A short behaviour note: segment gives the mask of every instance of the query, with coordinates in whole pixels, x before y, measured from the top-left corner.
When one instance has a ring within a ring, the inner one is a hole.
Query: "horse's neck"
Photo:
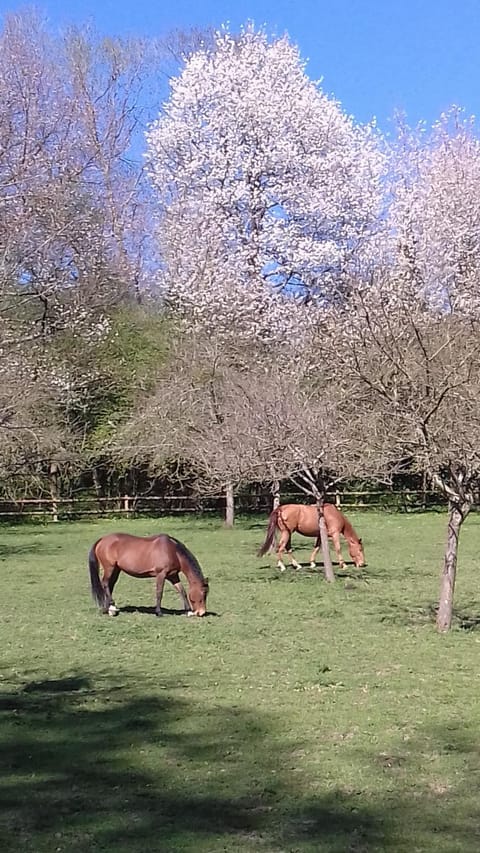
[[[189,584],[190,585],[195,585],[202,586],[204,579],[201,569],[198,563],[191,553],[185,548],[185,551],[183,555],[182,565],[182,569]]]
[[[351,523],[344,517],[344,525],[343,534],[346,540],[355,542],[356,543],[360,540],[354,529]]]
[[[187,569],[187,564],[185,564],[184,574],[188,582],[189,586],[194,587],[196,586],[201,587],[203,584],[203,578],[189,563]]]
[[[183,572],[189,584],[202,584],[202,577],[197,568],[193,563],[188,557],[187,555],[183,555],[182,554],[183,558],[181,562]]]

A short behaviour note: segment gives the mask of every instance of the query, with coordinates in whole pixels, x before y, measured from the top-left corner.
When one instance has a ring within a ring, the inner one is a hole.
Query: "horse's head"
[[[357,568],[362,568],[365,564],[365,556],[364,554],[362,541],[360,538],[357,543],[353,541],[349,543],[349,550],[350,556],[355,564]]]
[[[189,590],[189,599],[193,615],[201,617],[206,614],[206,600],[209,589],[208,578],[204,578],[199,583],[191,584]]]

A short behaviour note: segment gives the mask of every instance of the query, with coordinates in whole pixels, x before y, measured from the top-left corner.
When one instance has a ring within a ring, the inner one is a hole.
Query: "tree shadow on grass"
[[[430,601],[411,605],[403,603],[391,602],[382,605],[384,610],[380,617],[380,621],[395,625],[408,626],[435,625],[438,611],[438,602]],[[478,604],[473,603],[467,606],[454,606],[452,614],[452,627],[466,631],[475,631],[480,629],[480,612]]]
[[[387,794],[392,812],[397,812],[396,819],[403,841],[391,848],[403,853],[411,850],[474,853],[480,849],[480,811],[474,779],[478,777],[480,770],[480,754],[477,725],[474,719],[466,720],[458,717],[447,722],[421,726],[413,736],[401,741],[395,750],[364,753],[363,758],[383,776],[385,790],[391,792],[396,788],[404,788],[403,802]],[[404,821],[410,821],[410,830],[404,831],[408,825]],[[415,791],[411,784],[415,779]]]
[[[478,602],[471,602],[469,605],[455,606],[453,610],[453,625],[465,631],[475,631],[480,629],[480,608]]]
[[[329,790],[314,796],[309,782],[294,772],[298,764],[298,748],[307,744],[284,745],[277,735],[278,723],[273,715],[227,706],[197,704],[175,695],[175,685],[159,684],[156,692],[140,681],[108,679],[76,672],[58,680],[30,681],[0,695],[0,750],[2,809],[0,824],[2,852],[23,850],[27,853],[114,851],[118,853],[143,853],[147,850],[182,851],[319,851],[326,853],[397,850],[391,817],[392,803],[371,803],[355,794]],[[397,801],[394,808],[408,821],[408,804]]]
[[[432,602],[419,602],[415,604],[407,604],[393,601],[387,602],[383,601],[377,606],[381,607],[381,612],[379,612],[379,620],[383,623],[394,625],[399,625],[405,627],[418,626],[435,623],[437,604]]]
[[[50,543],[46,543],[38,542],[38,540],[33,540],[30,542],[26,542],[22,544],[0,544],[0,560],[7,561],[12,558],[29,554],[52,554],[60,550],[59,546],[55,546]]]
[[[286,795],[283,764],[289,758],[269,741],[270,723],[259,716],[232,708],[205,711],[173,696],[170,690],[159,696],[130,684],[96,682],[86,674],[76,674],[57,680],[32,681],[0,697],[2,789],[2,851],[45,851],[62,850],[77,851],[104,850],[129,851],[195,849],[201,839],[211,849],[254,849],[264,836],[276,845],[282,835],[310,834],[316,821],[322,821],[322,838],[339,836],[345,840],[355,831],[360,819],[319,805],[315,818],[298,810],[294,800],[282,814],[283,828],[279,831],[277,808]],[[214,847],[224,837],[226,847]]]
[[[267,529],[269,519],[267,514],[264,518],[260,518],[257,516],[244,516],[246,515],[238,516],[237,514],[237,521],[242,530],[254,530],[263,531],[265,534]]]

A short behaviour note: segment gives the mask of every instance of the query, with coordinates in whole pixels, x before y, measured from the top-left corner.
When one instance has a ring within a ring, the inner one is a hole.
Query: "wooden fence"
[[[164,496],[136,496],[124,495],[115,497],[82,496],[71,498],[50,498],[0,499],[0,519],[10,520],[35,519],[55,521],[85,517],[146,516],[161,516],[179,513],[215,513],[221,516],[225,510],[225,495],[187,496],[170,495]],[[445,501],[438,493],[430,491],[403,490],[391,491],[353,491],[332,493],[327,499],[341,508],[358,510],[372,508],[407,512],[426,510],[433,507],[444,505]],[[267,513],[271,511],[273,499],[270,492],[253,494],[236,494],[235,507],[237,513]],[[308,500],[303,493],[289,492],[282,493],[281,499],[283,503],[302,503]]]

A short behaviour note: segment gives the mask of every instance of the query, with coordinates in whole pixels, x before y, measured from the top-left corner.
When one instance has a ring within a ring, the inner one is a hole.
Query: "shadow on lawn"
[[[155,606],[134,605],[119,606],[119,613],[131,614],[135,613],[154,616],[157,619]],[[166,607],[162,605],[162,616],[175,616],[188,618],[188,616],[183,609]],[[212,610],[208,610],[203,618],[207,619],[211,617],[217,617],[220,615]]]
[[[406,626],[412,626],[430,624],[435,625],[439,603],[430,601],[413,605],[407,605],[403,603],[391,602],[383,605],[386,611],[380,616],[380,621],[390,624]],[[452,627],[466,631],[475,631],[480,629],[480,610],[477,602],[472,602],[469,606],[453,607],[452,620]]]
[[[135,613],[154,616],[156,619],[156,610],[155,606],[138,605],[126,605],[122,606],[119,606],[119,613],[131,614]],[[162,615],[185,616],[185,613],[183,609],[175,608],[167,608],[162,606]]]
[[[22,544],[0,544],[0,560],[6,561],[12,558],[29,554],[44,554],[53,553],[60,550],[60,548],[51,545],[51,543],[43,543],[33,539],[29,542],[26,542]]]
[[[320,561],[318,561],[315,568],[311,568],[310,562],[299,563],[301,568],[297,569],[289,563],[284,573],[280,571],[275,563],[265,563],[259,566],[259,571],[270,571],[274,577],[283,578],[305,577],[308,576],[315,577],[321,580],[325,580],[324,564]],[[333,571],[336,579],[346,581],[350,580],[368,583],[369,577],[368,567],[361,569],[357,569],[354,563],[346,561],[342,569],[337,562],[332,562]],[[259,574],[253,580],[264,581],[265,577]],[[248,576],[248,582],[252,583],[252,578]]]
[[[218,850],[321,851],[334,853],[397,849],[391,815],[409,822],[409,804],[397,799],[367,807],[358,794],[335,791],[313,797],[308,780],[300,781],[298,752],[286,748],[278,738],[274,717],[230,707],[204,708],[175,697],[173,688],[163,684],[165,695],[154,695],[137,682],[100,681],[82,673],[62,679],[30,682],[18,690],[0,695],[2,791],[1,850],[6,851],[90,851],[115,849],[116,853],[143,853],[147,850]],[[451,837],[462,837],[462,851],[478,850],[478,840],[460,827]],[[435,841],[435,823],[430,830]]]

